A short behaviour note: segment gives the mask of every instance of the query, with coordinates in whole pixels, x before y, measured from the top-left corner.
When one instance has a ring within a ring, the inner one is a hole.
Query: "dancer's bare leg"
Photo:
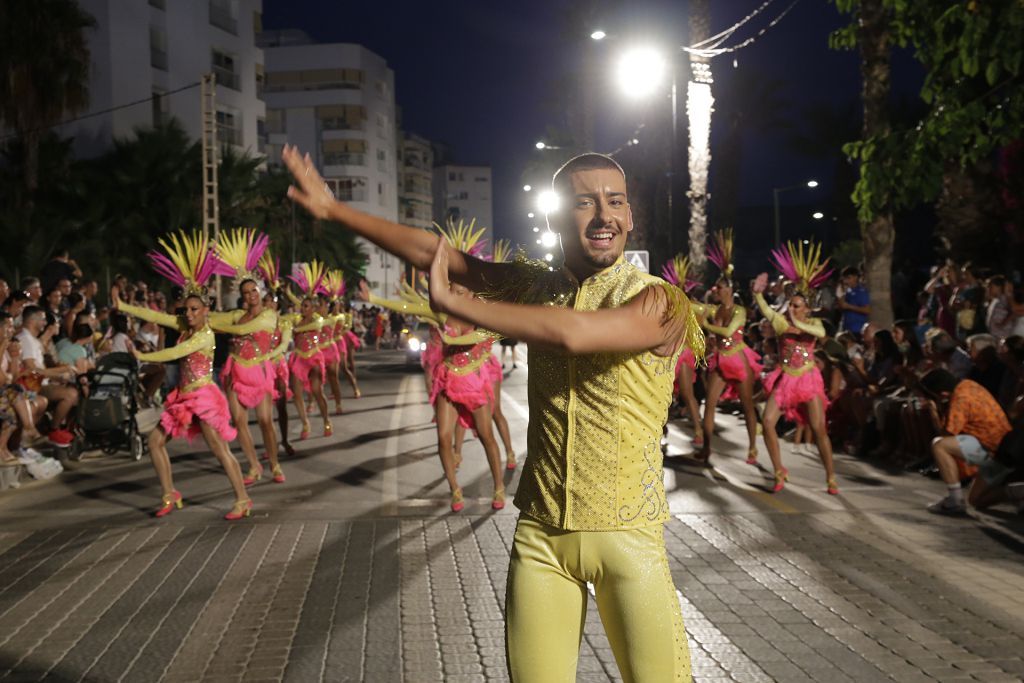
[[[455,427],[457,423],[457,411],[454,405],[442,394],[437,397],[435,406],[436,410],[438,443],[438,448],[444,474],[451,491],[454,492],[459,489],[456,472],[456,463],[452,444],[455,433]]]
[[[162,425],[158,425],[150,434],[148,440],[150,458],[159,480],[163,496],[170,496],[174,489],[170,462],[166,446],[168,440],[168,436]],[[234,463],[237,469],[237,462]]]
[[[748,365],[747,372],[747,378],[738,385],[738,392],[741,400],[748,437],[748,458],[753,458],[756,454],[756,442],[758,419],[753,397],[754,391],[754,379],[752,371]]]
[[[289,456],[294,455],[294,450],[289,441],[288,436],[287,386],[281,379],[277,379],[276,384],[279,396],[276,402],[276,407],[281,444],[285,451]]]
[[[269,457],[270,463],[272,467],[277,467],[278,463],[278,445],[273,423],[273,418],[272,397],[268,393],[256,408],[256,416],[261,429],[264,443],[264,447]]]
[[[463,459],[462,454],[463,447],[466,435],[466,429],[457,419],[454,426],[453,449],[453,456],[455,468],[459,468]]]
[[[514,463],[515,459],[508,423],[502,411],[501,392],[502,381],[499,379],[496,383],[494,389],[493,416],[493,422],[503,443],[506,455],[506,459]]]
[[[484,405],[473,412],[477,435],[483,445],[493,479],[495,492],[504,489],[502,474],[502,463],[499,448],[492,427],[492,412],[490,406]]]
[[[247,500],[249,496],[244,485],[241,470],[236,459],[232,455],[225,441],[216,430],[205,422],[201,422],[200,424],[205,441],[213,454],[219,460],[227,475],[237,501]]]
[[[238,439],[252,472],[260,471],[260,465],[255,450],[251,434],[248,427],[248,409],[239,402],[238,397],[229,384],[226,388],[226,393],[233,422],[238,433]]]
[[[708,378],[708,383],[703,420],[704,441],[703,446],[697,454],[698,460],[708,461],[711,451],[717,405],[720,397],[726,387],[726,382],[718,372],[710,372]]]
[[[825,469],[828,480],[834,480],[834,468],[832,446],[827,431],[824,406],[819,395],[815,396],[807,405],[809,425],[814,437],[822,463]]]
[[[781,415],[773,396],[769,396],[765,408],[762,425],[763,436],[774,470],[778,472],[783,470],[783,466],[776,427],[778,421]]]
[[[326,366],[327,379],[330,387],[334,402],[336,414],[342,414],[341,388],[339,378],[340,368],[339,363],[334,363]]]
[[[695,448],[701,448],[704,441],[703,428],[697,400],[693,389],[694,383],[694,370],[688,364],[682,363],[678,374],[677,381],[680,388],[680,394],[691,418],[695,434],[695,440],[694,444]]]
[[[345,362],[346,369],[346,373],[352,386],[354,395],[357,399],[362,395],[358,385],[358,380],[356,375],[355,356],[355,350],[353,349],[347,354]]]
[[[304,385],[297,376],[293,375],[292,380],[293,400],[295,404],[302,428],[304,432],[308,432],[310,427],[306,407]]]
[[[318,370],[310,372],[310,382],[311,392],[316,403],[320,410],[324,423],[324,430],[330,430],[330,422],[326,399],[324,395],[321,375]]]

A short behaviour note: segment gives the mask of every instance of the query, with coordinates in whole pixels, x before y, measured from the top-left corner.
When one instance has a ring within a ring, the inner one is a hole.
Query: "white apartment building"
[[[491,168],[486,166],[443,165],[433,169],[434,220],[443,225],[449,217],[457,221],[461,218],[468,222],[475,219],[477,226],[493,228]]]
[[[179,119],[191,139],[201,138],[200,93],[199,86],[171,92],[198,82],[205,73],[215,72],[218,84],[216,96],[219,139],[255,155],[261,153],[260,134],[265,116],[262,98],[263,53],[256,45],[256,36],[261,29],[262,0],[79,0],[80,5],[96,19],[96,27],[87,32],[91,55],[90,106],[85,115],[152,98],[135,105],[83,119],[57,129],[59,134],[75,138],[75,152],[81,156],[94,156],[106,150],[114,138],[130,137],[136,127],[149,127],[171,115]]]
[[[432,227],[433,215],[432,168],[433,152],[430,142],[420,136],[402,131],[399,149],[399,221],[406,225],[428,229]]]
[[[309,152],[337,197],[358,209],[392,221],[399,221],[396,112],[393,73],[383,58],[359,45],[346,43],[316,44],[300,30],[266,31],[258,38],[266,59],[266,83],[265,87],[267,144],[266,149],[269,164],[279,163],[282,146],[287,142]],[[370,256],[366,276],[370,289],[382,296],[391,296],[402,275],[402,262],[366,241],[365,248]]]

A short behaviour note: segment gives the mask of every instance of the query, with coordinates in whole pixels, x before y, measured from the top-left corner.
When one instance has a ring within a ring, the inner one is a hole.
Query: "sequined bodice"
[[[334,331],[335,325],[332,319],[328,317],[324,317],[324,325],[320,328],[319,339],[319,344],[321,348],[328,346],[334,343]]]
[[[740,326],[731,336],[725,337],[716,334],[710,335],[713,337],[716,351],[726,356],[731,355],[740,351],[746,346],[744,338],[744,331]],[[719,325],[718,320],[714,323],[716,326],[727,327],[731,324],[732,319],[724,323]]]
[[[815,346],[815,337],[804,334],[799,335],[788,334],[781,336],[781,344],[780,357],[783,370],[795,374],[801,374],[815,367],[813,355]]]
[[[263,330],[248,334],[231,336],[231,354],[236,357],[245,360],[250,360],[257,357],[265,355],[273,349],[275,345],[272,332]]]
[[[186,392],[213,382],[213,367],[214,349],[211,345],[195,351],[182,358],[179,362],[180,375],[179,386],[181,390]],[[179,343],[186,340],[181,339]],[[202,330],[198,334],[203,334]]]
[[[661,357],[649,352],[572,355],[535,348],[530,348],[528,457],[515,502],[523,513],[549,525],[571,530],[608,530],[648,526],[666,521],[669,513],[663,486],[660,441],[671,398],[674,369],[681,346],[671,357]],[[621,260],[578,285],[566,274],[539,274],[523,273],[528,293],[524,300],[534,303],[565,303],[577,310],[588,311],[622,306],[649,285],[664,284],[679,314],[688,315],[688,302],[681,291]]]
[[[445,365],[456,374],[468,374],[478,369],[486,361],[491,349],[493,341],[489,339],[472,345],[454,345],[442,343],[442,358]],[[452,337],[468,333],[448,328],[445,333]],[[440,343],[440,334],[437,339]]]
[[[314,329],[314,330],[294,332],[294,340],[296,351],[306,356],[310,355],[319,349],[321,338],[321,329]]]

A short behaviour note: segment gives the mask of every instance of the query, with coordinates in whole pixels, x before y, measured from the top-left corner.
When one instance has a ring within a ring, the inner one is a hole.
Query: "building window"
[[[282,166],[282,159],[283,145],[279,144],[268,143],[265,147],[265,154],[268,167],[274,168],[278,168]]]
[[[241,112],[237,109],[223,105],[219,105],[216,116],[217,122],[217,135],[218,141],[222,144],[230,144],[238,146],[243,146],[242,123],[242,119]]]
[[[241,90],[240,83],[240,79],[236,71],[236,62],[234,56],[213,47],[211,57],[211,68],[215,76],[217,84],[236,90]]]
[[[265,87],[265,69],[263,64],[255,64],[255,78],[256,94],[257,98],[262,99]]]
[[[454,172],[449,172],[448,176],[449,181],[455,181],[456,179],[456,173]]]
[[[446,213],[446,220],[450,219],[451,220],[456,222],[460,219],[462,215],[460,207],[449,207]]]
[[[388,97],[388,85],[386,81],[382,80],[377,80],[375,83],[375,90],[378,96],[385,99]]]
[[[343,130],[363,130],[366,116],[365,106],[357,105],[331,105],[316,107],[316,116],[322,131]]]
[[[254,39],[257,39],[259,35],[263,30],[262,21],[262,12],[258,11],[253,11],[253,17],[252,22],[254,35]]]
[[[376,118],[377,126],[377,131],[378,137],[386,139],[388,135],[389,117],[383,114],[377,114]]]
[[[209,23],[233,35],[237,35],[237,27],[238,7],[237,0],[209,0]]]
[[[386,197],[384,191],[384,187],[382,183],[378,183],[378,196],[379,204],[383,207],[386,203]]]
[[[159,89],[154,89],[151,102],[152,112],[152,126],[157,127],[167,122],[169,117],[168,100],[164,91]]]
[[[324,166],[338,165],[366,166],[366,141],[361,139],[330,139],[321,141],[323,161]]]
[[[367,179],[364,177],[355,177],[348,176],[330,179],[326,179],[325,182],[338,200],[349,202],[363,202],[367,201]]]
[[[378,169],[381,171],[387,171],[387,154],[386,150],[377,150]]]
[[[358,69],[308,69],[306,70],[278,71],[268,73],[266,88],[268,92],[278,92],[335,89],[361,89],[363,85],[363,72]]]
[[[487,177],[479,176],[475,178],[475,182],[489,182],[490,179]]]
[[[404,191],[407,193],[413,193],[427,196],[431,195],[431,184],[430,180],[421,176],[412,174],[406,174],[404,178]]]
[[[259,153],[265,153],[266,146],[268,142],[268,136],[266,128],[266,123],[264,118],[260,117],[257,120],[257,149]]]
[[[165,31],[155,26],[150,26],[150,56],[151,66],[160,70],[167,71],[168,67],[167,44]]]
[[[165,0],[149,0],[149,5],[158,9],[165,10],[166,8],[166,4]]]
[[[268,109],[266,111],[266,129],[268,134],[281,133],[285,133],[287,126],[287,110],[283,109]]]

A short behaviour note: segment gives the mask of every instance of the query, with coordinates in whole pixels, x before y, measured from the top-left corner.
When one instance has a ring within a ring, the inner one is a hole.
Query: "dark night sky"
[[[577,45],[566,45],[568,0],[523,0],[512,4],[466,0],[364,3],[305,0],[264,0],[264,26],[269,29],[300,28],[321,42],[358,42],[384,57],[395,73],[397,101],[403,112],[403,128],[453,146],[458,163],[490,164],[494,170],[494,214],[499,233],[520,241],[527,240],[527,199],[522,190],[522,173],[552,117],[545,106],[559,77],[576,70],[581,55]],[[716,59],[714,92],[719,100],[737,72],[752,66],[783,83],[783,111],[791,126],[800,126],[802,110],[809,102],[855,103],[860,87],[857,54],[829,50],[828,34],[846,21],[827,0],[803,0],[776,26],[749,48]],[[598,23],[618,40],[607,40],[590,50],[595,59],[607,60],[609,84],[598,89],[598,151],[610,151],[624,142],[645,116],[642,108],[625,100],[610,83],[611,68],[618,46],[642,38],[677,46],[687,43],[686,2],[662,0],[630,0]],[[833,163],[802,157],[788,149],[783,132],[745,136],[740,197],[741,205],[770,205],[772,188],[814,177],[822,180],[821,196],[827,196]],[[712,34],[724,30],[757,7],[761,0],[718,0],[712,3]],[[919,78],[908,58],[893,61],[896,90],[910,92]],[[789,4],[779,0],[747,25],[759,29]],[[579,26],[580,34],[588,35],[592,26]],[[794,197],[791,201],[814,201],[813,197]],[[744,29],[737,36],[752,35]]]

